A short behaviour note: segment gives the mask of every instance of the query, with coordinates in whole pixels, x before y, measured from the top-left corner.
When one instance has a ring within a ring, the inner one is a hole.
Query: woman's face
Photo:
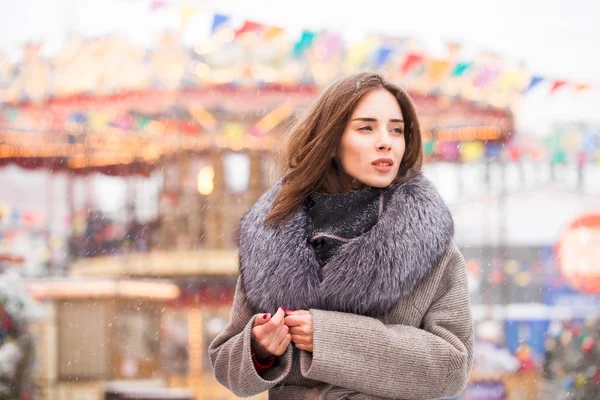
[[[368,93],[362,97],[346,125],[337,152],[337,159],[346,174],[366,185],[381,188],[389,186],[397,176],[401,161],[405,150],[404,127],[403,117],[399,104],[393,95],[385,89],[378,89]]]

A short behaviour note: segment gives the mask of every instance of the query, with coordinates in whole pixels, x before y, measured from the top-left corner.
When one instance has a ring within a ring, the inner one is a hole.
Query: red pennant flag
[[[555,92],[560,88],[565,85],[566,85],[567,82],[563,80],[555,80],[550,90],[550,92],[551,94]]]
[[[260,30],[263,28],[263,25],[259,23],[250,21],[245,21],[242,27],[241,27],[235,31],[235,36],[236,38],[245,33]]]
[[[400,69],[403,75],[407,74],[423,61],[423,56],[419,54],[412,53],[407,55]]]

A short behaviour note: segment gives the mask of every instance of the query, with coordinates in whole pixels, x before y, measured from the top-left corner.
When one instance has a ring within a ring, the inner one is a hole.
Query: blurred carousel
[[[85,41],[73,42],[54,60],[43,59],[35,45],[28,45],[17,80],[7,88],[0,115],[0,165],[14,164],[26,169],[49,171],[47,190],[53,191],[53,175],[60,174],[67,180],[65,196],[70,226],[66,270],[50,264],[48,277],[28,281],[31,292],[45,308],[45,317],[33,325],[38,351],[35,376],[42,398],[65,400],[129,398],[141,386],[164,393],[164,387],[191,389],[197,398],[234,398],[214,381],[207,354],[208,345],[227,323],[237,276],[236,234],[239,218],[281,174],[277,159],[285,140],[285,132],[321,90],[319,84],[298,79],[281,83],[198,81],[208,64],[193,62],[191,50],[180,47],[177,38],[165,34],[155,51],[142,57],[136,48],[112,37],[87,44],[98,51],[87,53]],[[506,104],[495,106],[475,100],[411,89],[421,119],[427,163],[438,160],[458,161],[465,157],[483,157],[490,144],[499,150],[513,132],[513,116]],[[126,208],[121,222],[112,221],[96,208],[89,176],[103,174],[123,180],[127,185]],[[155,198],[148,199],[140,189],[146,178],[160,181]],[[76,185],[85,187],[85,211],[80,212],[73,201]],[[140,220],[139,207],[153,207],[152,218]],[[107,66],[101,72],[91,68],[96,61]],[[51,79],[60,90],[50,93]],[[74,74],[85,70],[96,76]],[[66,78],[80,75],[76,83]],[[457,143],[467,143],[459,152]],[[180,391],[172,396],[188,396]]]

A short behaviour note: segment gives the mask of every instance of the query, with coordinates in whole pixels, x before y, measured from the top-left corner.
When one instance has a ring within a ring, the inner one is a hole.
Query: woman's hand
[[[295,344],[297,348],[310,352],[313,352],[313,327],[312,314],[308,311],[304,310],[294,311],[286,310],[285,324],[288,328],[291,335],[291,339]]]
[[[256,318],[252,330],[252,347],[258,357],[266,359],[271,356],[281,356],[285,351],[291,341],[291,335],[284,319],[285,313],[282,308],[279,308],[275,315],[265,314]]]

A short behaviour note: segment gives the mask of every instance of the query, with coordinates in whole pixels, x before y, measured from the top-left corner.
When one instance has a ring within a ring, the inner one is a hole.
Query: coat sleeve
[[[386,325],[377,319],[351,314],[319,310],[311,310],[313,318],[313,353],[301,352],[301,372],[307,378],[323,381],[329,384],[363,393],[393,399],[435,399],[452,397],[461,393],[468,381],[473,361],[473,326],[464,258],[453,243],[436,268],[441,268],[438,278],[425,278],[425,287],[437,286],[434,299],[422,319],[422,329],[404,325]]]
[[[237,284],[229,323],[225,328],[211,343],[208,350],[210,360],[217,381],[239,397],[250,397],[268,390],[285,379],[291,370],[293,349],[289,346],[284,354],[278,358],[276,364],[261,375],[259,375],[254,366],[251,349],[251,332],[255,318],[259,315],[253,313],[245,298],[243,287],[239,278]]]

